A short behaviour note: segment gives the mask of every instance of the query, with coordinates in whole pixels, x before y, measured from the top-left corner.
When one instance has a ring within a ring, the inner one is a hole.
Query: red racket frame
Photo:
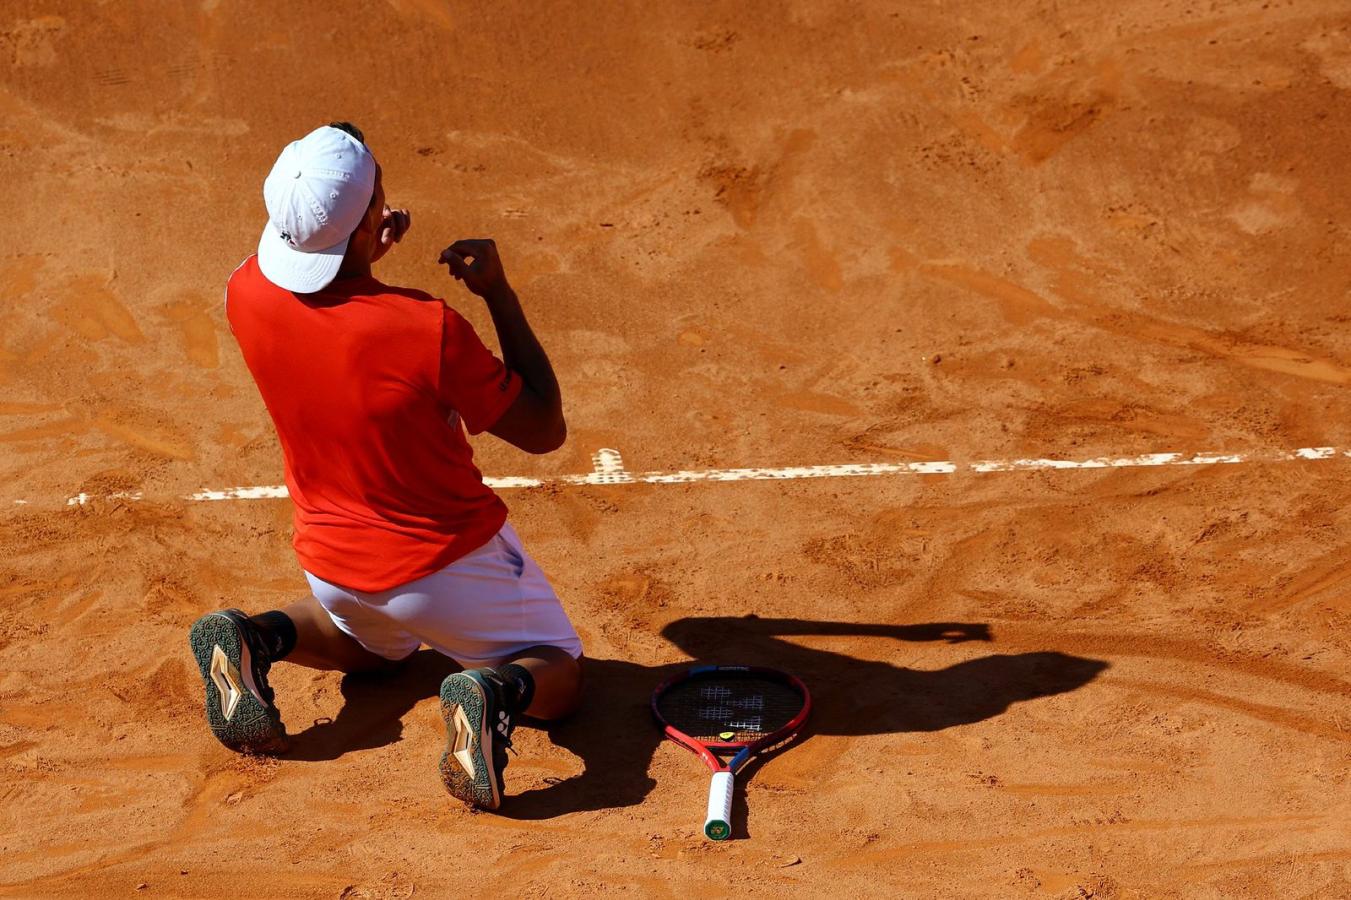
[[[653,693],[651,701],[652,713],[668,738],[701,757],[711,771],[736,773],[758,751],[768,746],[780,743],[798,734],[811,711],[811,696],[805,684],[797,677],[779,670],[765,667],[725,665],[703,665],[693,667],[662,682]],[[803,696],[803,708],[793,719],[782,727],[751,742],[727,742],[705,743],[678,730],[663,718],[658,707],[658,700],[667,689],[683,681],[697,680],[704,675],[720,672],[760,676],[788,684]],[[716,753],[735,753],[725,765]]]

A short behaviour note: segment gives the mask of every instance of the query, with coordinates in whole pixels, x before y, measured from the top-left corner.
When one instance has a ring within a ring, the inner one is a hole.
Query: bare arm
[[[532,330],[516,295],[507,282],[493,240],[458,240],[441,253],[440,261],[448,266],[452,275],[485,301],[495,327],[504,361],[524,382],[520,395],[489,431],[496,436],[530,453],[547,453],[560,447],[567,436],[558,383],[547,355]]]

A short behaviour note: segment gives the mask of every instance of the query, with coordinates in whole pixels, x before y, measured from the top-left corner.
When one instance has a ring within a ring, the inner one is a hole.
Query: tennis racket
[[[652,711],[667,737],[701,757],[713,773],[703,833],[711,840],[725,840],[731,835],[731,811],[735,774],[752,758],[786,742],[799,733],[812,707],[808,690],[798,678],[776,670],[757,667],[705,665],[692,668],[665,681],[653,692]],[[731,754],[730,760],[724,763],[721,757]]]

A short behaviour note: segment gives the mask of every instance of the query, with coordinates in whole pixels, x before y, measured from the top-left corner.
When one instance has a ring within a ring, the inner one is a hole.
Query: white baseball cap
[[[326,287],[338,273],[351,235],[365,215],[373,194],[377,169],[375,160],[363,143],[338,128],[323,126],[284,148],[264,183],[263,194],[270,221],[259,240],[258,259],[261,272],[277,286],[299,293],[313,293]]]

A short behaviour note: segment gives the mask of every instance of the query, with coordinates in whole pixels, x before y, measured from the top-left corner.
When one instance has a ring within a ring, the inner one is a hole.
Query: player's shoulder
[[[256,254],[251,254],[243,259],[233,270],[226,280],[226,286],[228,290],[253,278],[262,278],[261,273],[258,267]]]
[[[257,264],[256,254],[252,254],[239,263],[227,278],[224,293],[224,301],[226,316],[233,332],[235,314],[240,305],[250,303],[250,297],[258,292],[257,281],[263,278]]]
[[[457,346],[466,341],[478,341],[477,332],[472,323],[454,307],[443,301],[442,324],[442,337],[444,346]]]
[[[424,303],[444,305],[444,301],[439,297],[417,288],[387,284],[371,278],[368,283],[362,287],[362,293],[372,296],[387,298],[391,303],[405,302]]]
[[[365,327],[392,340],[415,339],[419,342],[428,341],[435,342],[443,332],[444,313],[447,308],[442,299],[428,292],[412,287],[386,284],[373,278],[367,278],[351,286],[347,299],[356,302],[347,304],[354,319],[363,322]]]

